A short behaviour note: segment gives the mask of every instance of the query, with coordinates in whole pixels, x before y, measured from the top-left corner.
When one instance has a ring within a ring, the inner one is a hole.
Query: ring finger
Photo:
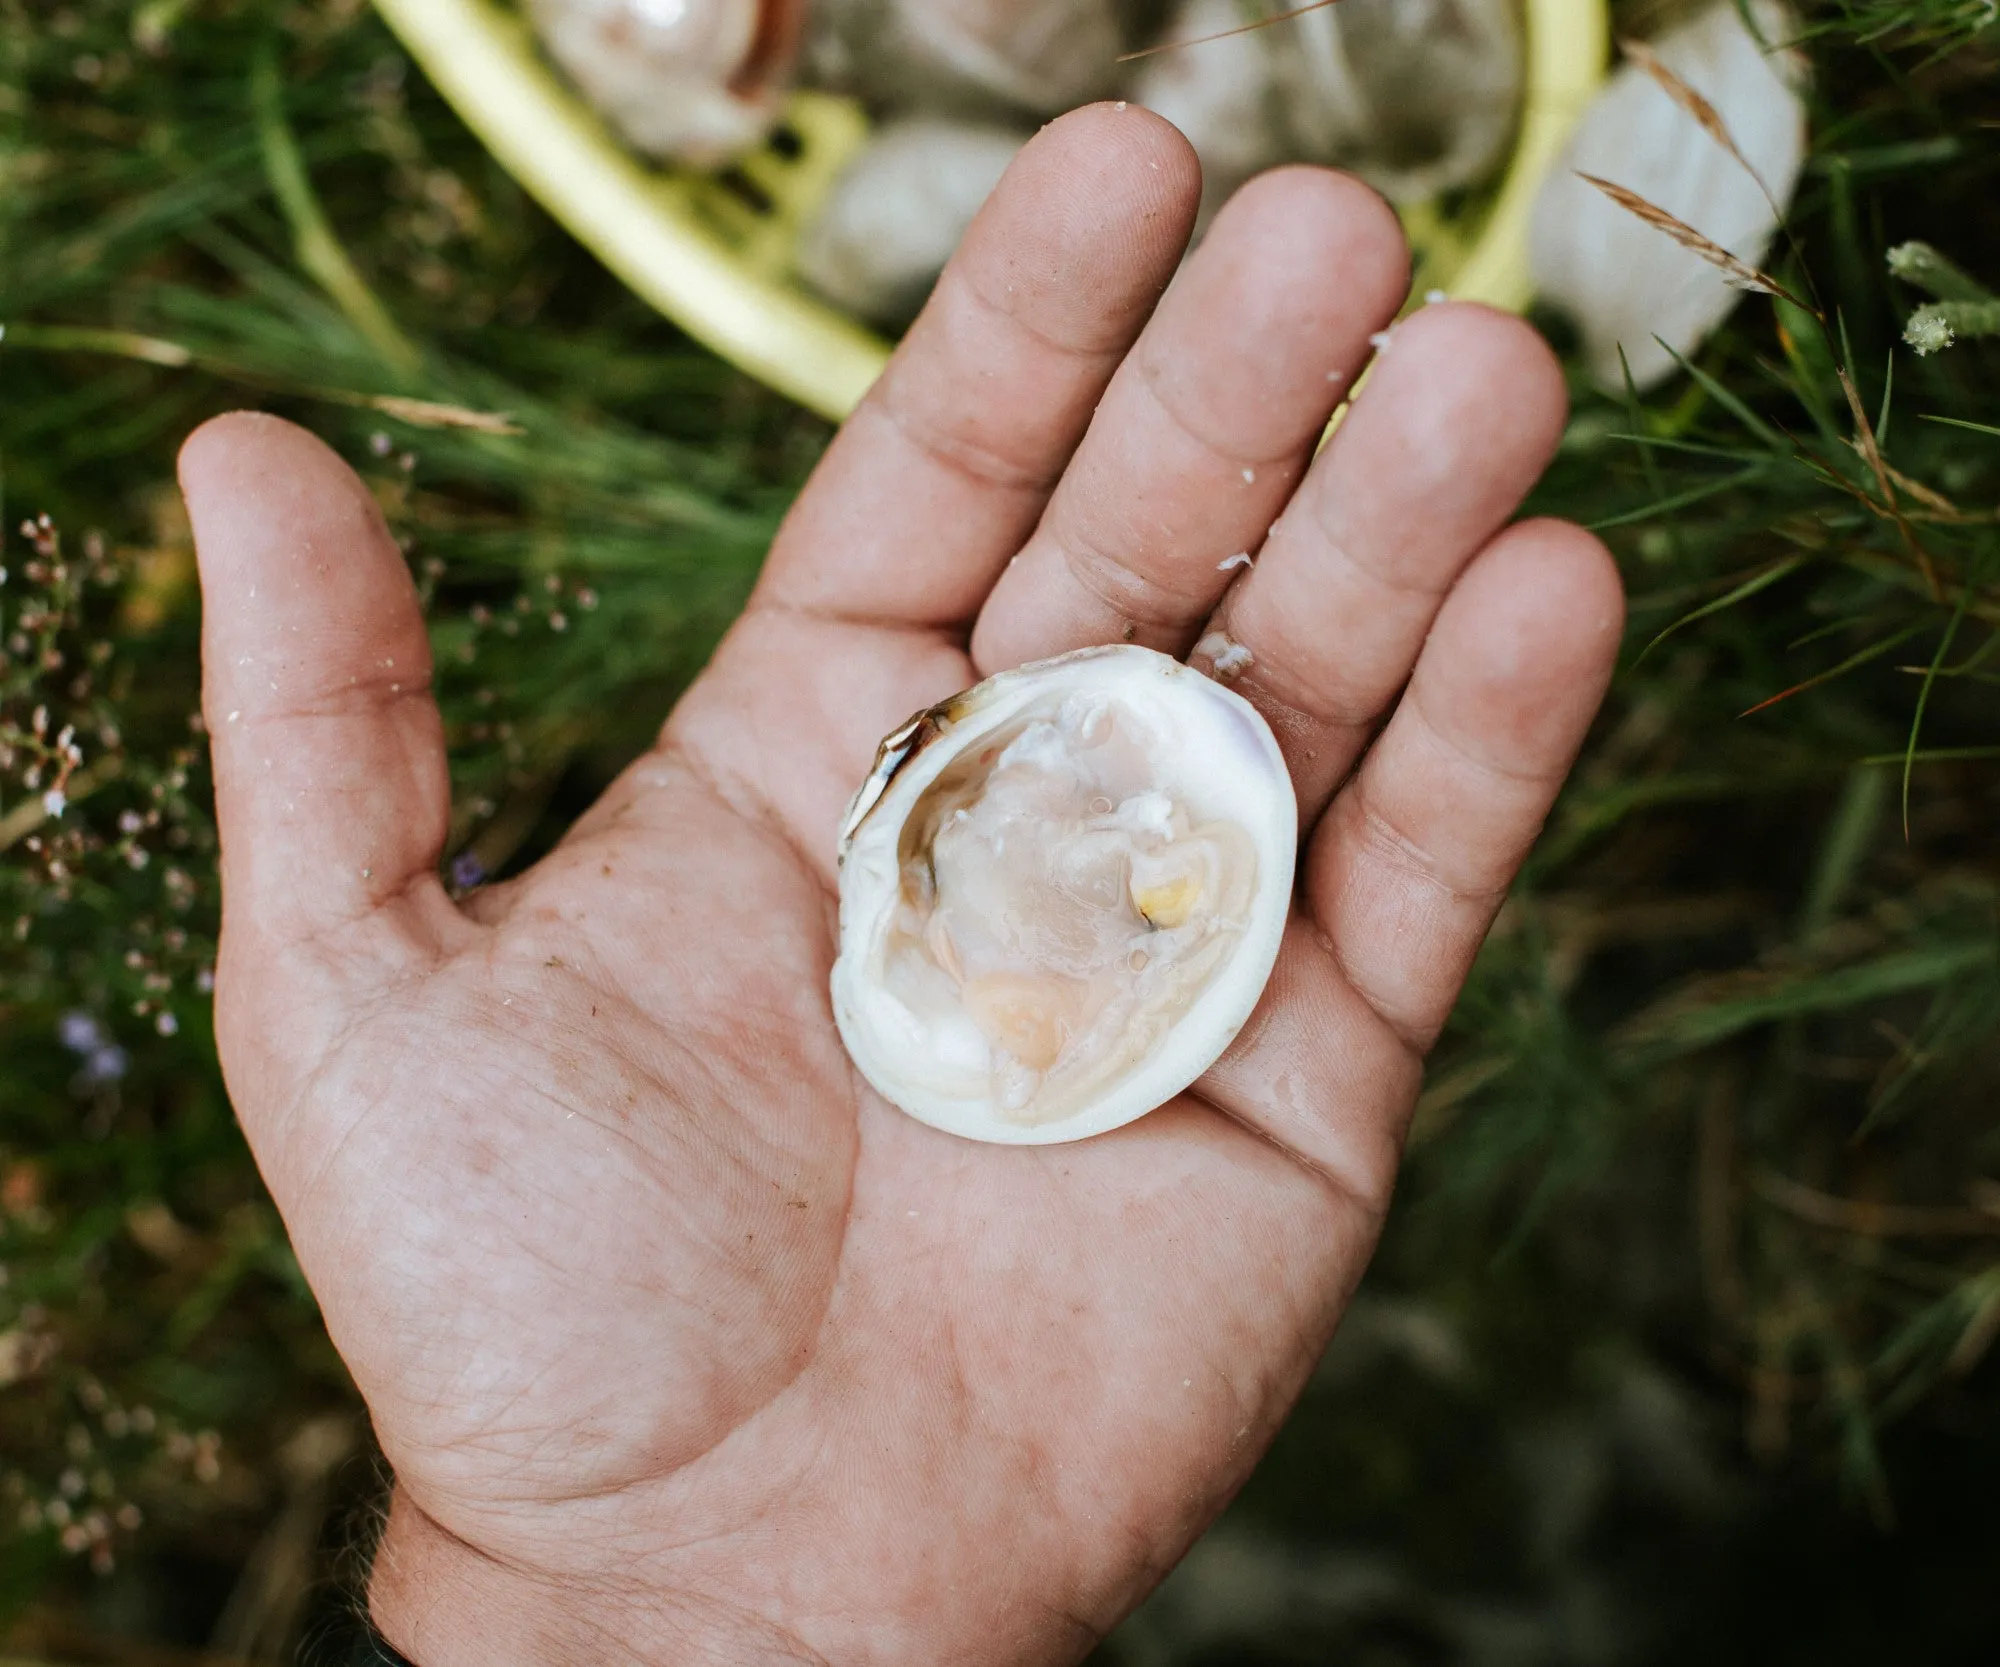
[[[1437,305],[1400,323],[1380,354],[1365,391],[1266,540],[1258,559],[1222,599],[1194,659],[1246,696],[1271,723],[1292,768],[1304,828],[1311,828],[1407,678],[1443,599],[1469,561],[1516,509],[1553,454],[1567,409],[1562,373],[1541,337],[1519,320],[1473,305]]]
[[[1107,389],[1085,437],[1032,536],[988,597],[971,641],[980,676],[1053,653],[1122,640],[1183,654],[1230,578],[1229,557],[1256,548],[1293,489],[1331,412],[1367,355],[1369,339],[1392,317],[1407,288],[1408,255],[1394,214],[1378,196],[1350,176],[1292,167],[1263,176],[1238,192],[1172,286]]]

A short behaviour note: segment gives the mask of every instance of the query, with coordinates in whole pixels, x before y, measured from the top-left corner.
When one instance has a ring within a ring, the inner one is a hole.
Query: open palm
[[[1617,577],[1594,540],[1554,522],[1502,527],[1552,450],[1563,416],[1560,374],[1525,326],[1475,307],[1430,306],[1397,327],[1350,417],[1316,463],[1315,440],[1404,298],[1408,261],[1392,214],[1349,178],[1290,169],[1248,187],[1171,286],[1199,196],[1193,155],[1164,123],[1124,107],[1082,111],[1044,132],[1012,170],[879,387],[841,433],[780,535],[755,599],[651,751],[534,871],[454,905],[435,877],[449,804],[424,633],[403,564],[359,482],[315,440],[270,418],[222,418],[189,442],[182,469],[199,542],[227,904],[217,1024],[241,1117],[398,1479],[372,1600],[387,1636],[423,1667],[514,1662],[1018,1663],[1075,1659],[1165,1571],[1248,1473],[1321,1351],[1376,1239],[1425,1051],[1599,701],[1621,625]],[[881,734],[910,712],[1005,666],[1091,643],[1132,639],[1213,665],[1222,632],[1236,684],[1271,720],[1296,777],[1306,843],[1294,924],[1258,1015],[1195,1091],[1115,1134],[1067,1146],[987,1148],[934,1132],[880,1102],[847,1064],[829,1015],[836,823]]]

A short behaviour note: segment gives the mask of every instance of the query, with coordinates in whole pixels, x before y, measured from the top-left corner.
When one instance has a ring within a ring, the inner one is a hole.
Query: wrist
[[[367,1601],[371,1622],[387,1644],[415,1667],[574,1667],[579,1661],[609,1667],[824,1667],[824,1660],[781,1628],[714,1598],[648,1585],[641,1570],[611,1586],[592,1586],[577,1578],[527,1570],[491,1557],[436,1523],[399,1486],[392,1496],[388,1521],[371,1569]]]

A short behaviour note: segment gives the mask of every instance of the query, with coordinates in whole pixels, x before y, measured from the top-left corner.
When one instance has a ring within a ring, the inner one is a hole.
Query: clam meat
[[[1243,698],[1169,657],[1135,646],[1088,649],[1000,674],[911,720],[884,741],[875,768],[851,805],[840,839],[840,947],[831,982],[835,1019],[853,1062],[882,1096],[929,1125],[978,1140],[1032,1145],[1084,1138],[1129,1123],[1188,1087],[1211,1066],[1251,1016],[1273,967],[1290,912],[1298,809],[1285,764],[1269,728]]]

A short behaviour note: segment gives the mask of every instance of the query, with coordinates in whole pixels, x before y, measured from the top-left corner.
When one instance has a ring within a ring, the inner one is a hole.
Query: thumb
[[[203,705],[212,742],[227,936],[277,949],[336,933],[387,909],[450,909],[434,871],[448,830],[449,790],[441,721],[431,693],[429,643],[407,567],[366,487],[328,447],[302,430],[275,418],[245,413],[212,420],[186,441],[179,472],[195,535],[203,600]]]

